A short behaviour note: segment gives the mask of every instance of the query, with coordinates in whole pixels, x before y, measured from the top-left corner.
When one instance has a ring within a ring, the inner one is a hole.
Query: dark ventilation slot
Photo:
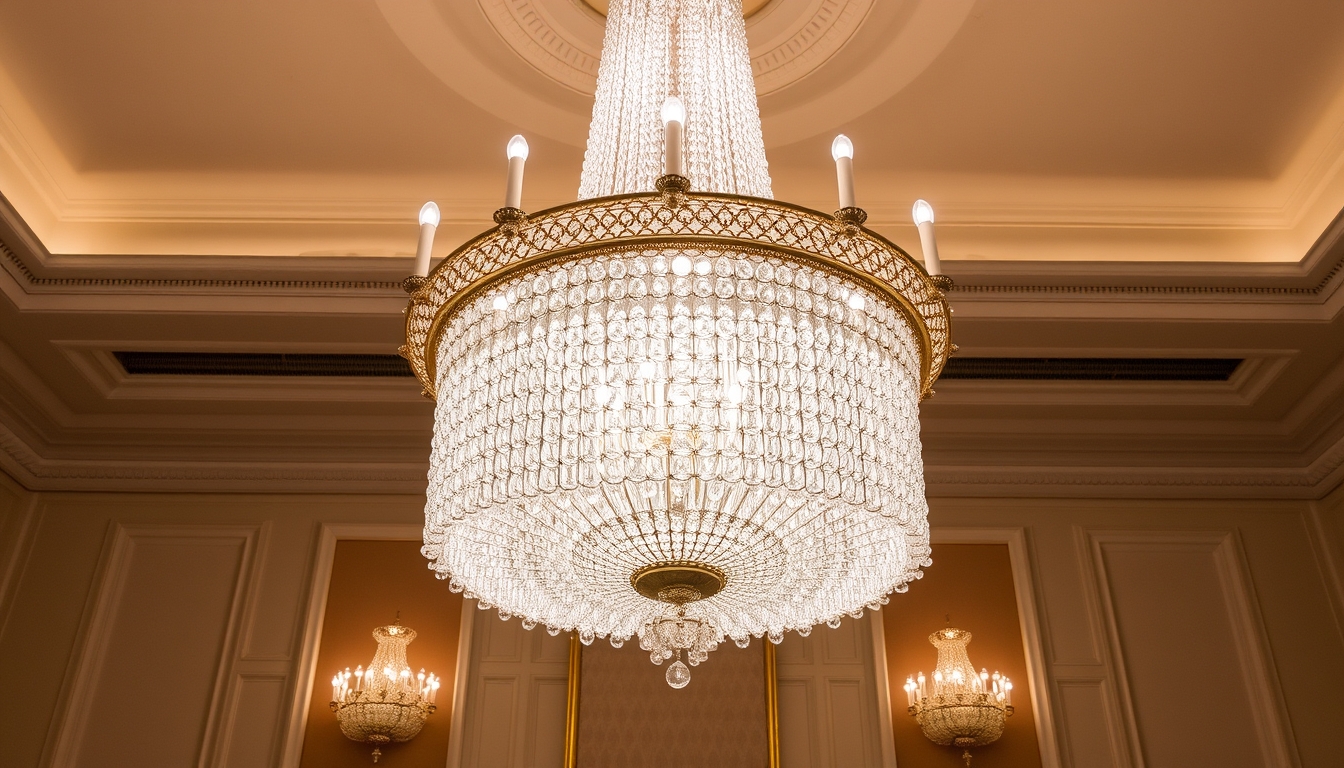
[[[128,374],[137,375],[242,376],[295,377],[412,377],[413,373],[407,361],[399,356],[390,354],[305,354],[117,351],[113,354]]]
[[[1228,358],[1035,358],[954,357],[948,360],[940,379],[997,380],[1112,381],[1227,381],[1243,360]]]

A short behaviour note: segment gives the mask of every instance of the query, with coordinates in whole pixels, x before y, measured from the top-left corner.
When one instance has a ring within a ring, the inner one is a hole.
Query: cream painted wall
[[[150,738],[161,765],[281,765],[295,695],[312,579],[322,524],[418,523],[421,500],[407,496],[353,496],[28,493],[0,477],[0,676],[6,689],[27,692],[22,704],[7,698],[0,726],[7,766],[98,765],[89,755],[135,754],[114,737]],[[1344,674],[1339,565],[1344,537],[1344,493],[1317,502],[1018,499],[933,499],[931,521],[938,529],[1023,529],[1061,765],[1176,767],[1190,727],[1202,734],[1204,759],[1226,765],[1328,766],[1338,764],[1334,733],[1344,714],[1337,687]],[[1204,645],[1215,664],[1174,680],[1170,674]],[[200,728],[165,728],[164,715]],[[1207,717],[1201,705],[1228,707]]]

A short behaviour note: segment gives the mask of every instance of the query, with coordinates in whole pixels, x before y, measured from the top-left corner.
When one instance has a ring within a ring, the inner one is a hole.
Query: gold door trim
[[[581,645],[577,633],[570,633],[569,655],[564,755],[563,764],[564,768],[577,768],[577,746],[581,660]]]
[[[768,768],[780,768],[779,728],[778,715],[776,645],[772,642],[763,638],[764,651],[766,694],[767,740]]]

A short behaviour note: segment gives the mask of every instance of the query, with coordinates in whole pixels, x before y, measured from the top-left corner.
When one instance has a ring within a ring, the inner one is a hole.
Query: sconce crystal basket
[[[342,733],[349,739],[374,745],[373,762],[378,762],[383,745],[408,741],[418,735],[429,715],[436,710],[435,700],[440,681],[436,676],[423,670],[414,676],[406,660],[406,646],[418,635],[414,630],[396,624],[377,628],[372,632],[378,646],[368,670],[358,666],[353,675],[348,668],[333,678],[333,699],[329,705],[337,717]]]
[[[960,629],[948,628],[931,634],[928,639],[938,650],[937,666],[931,681],[922,674],[908,679],[904,687],[908,698],[908,713],[915,717],[925,736],[936,744],[962,748],[964,761],[969,767],[971,759],[970,748],[988,745],[1001,738],[1007,718],[1015,712],[1011,702],[1012,682],[996,671],[992,676],[984,668],[977,674],[967,655],[966,646],[971,639],[971,633]]]

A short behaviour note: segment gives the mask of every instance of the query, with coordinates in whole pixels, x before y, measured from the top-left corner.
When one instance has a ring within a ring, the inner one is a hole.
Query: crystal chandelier
[[[527,142],[511,140],[506,203],[494,216],[498,226],[469,241],[428,272],[438,208],[425,205],[402,352],[436,404],[422,553],[450,587],[532,627],[576,632],[584,644],[604,637],[618,647],[635,635],[656,665],[669,660],[668,684],[684,687],[694,666],[727,637],[744,648],[754,636],[772,641],[878,607],[931,564],[917,411],[950,352],[947,278],[937,275],[931,211],[915,210],[931,275],[897,246],[862,226],[867,215],[853,202],[852,143],[840,136],[834,145],[841,209],[832,215],[772,201],[739,0],[613,0],[610,9],[593,119],[578,201],[530,215],[520,208]]]
[[[937,663],[932,679],[932,694],[929,690],[930,681],[922,672],[909,678],[904,686],[908,699],[908,712],[915,717],[926,737],[937,744],[963,748],[963,760],[969,768],[971,761],[970,748],[990,744],[1002,736],[1006,718],[1013,713],[1011,680],[996,671],[992,676],[984,668],[977,674],[968,657],[966,649],[972,634],[960,629],[948,628],[931,634],[928,639],[937,649]]]
[[[390,743],[408,741],[419,733],[428,716],[436,710],[435,702],[440,683],[438,678],[422,669],[415,676],[407,662],[406,646],[417,637],[415,631],[399,624],[376,628],[372,633],[378,646],[368,669],[357,667],[353,674],[348,668],[334,675],[331,708],[336,714],[342,733],[351,740],[373,744],[372,761],[377,763],[381,755],[381,747]]]

